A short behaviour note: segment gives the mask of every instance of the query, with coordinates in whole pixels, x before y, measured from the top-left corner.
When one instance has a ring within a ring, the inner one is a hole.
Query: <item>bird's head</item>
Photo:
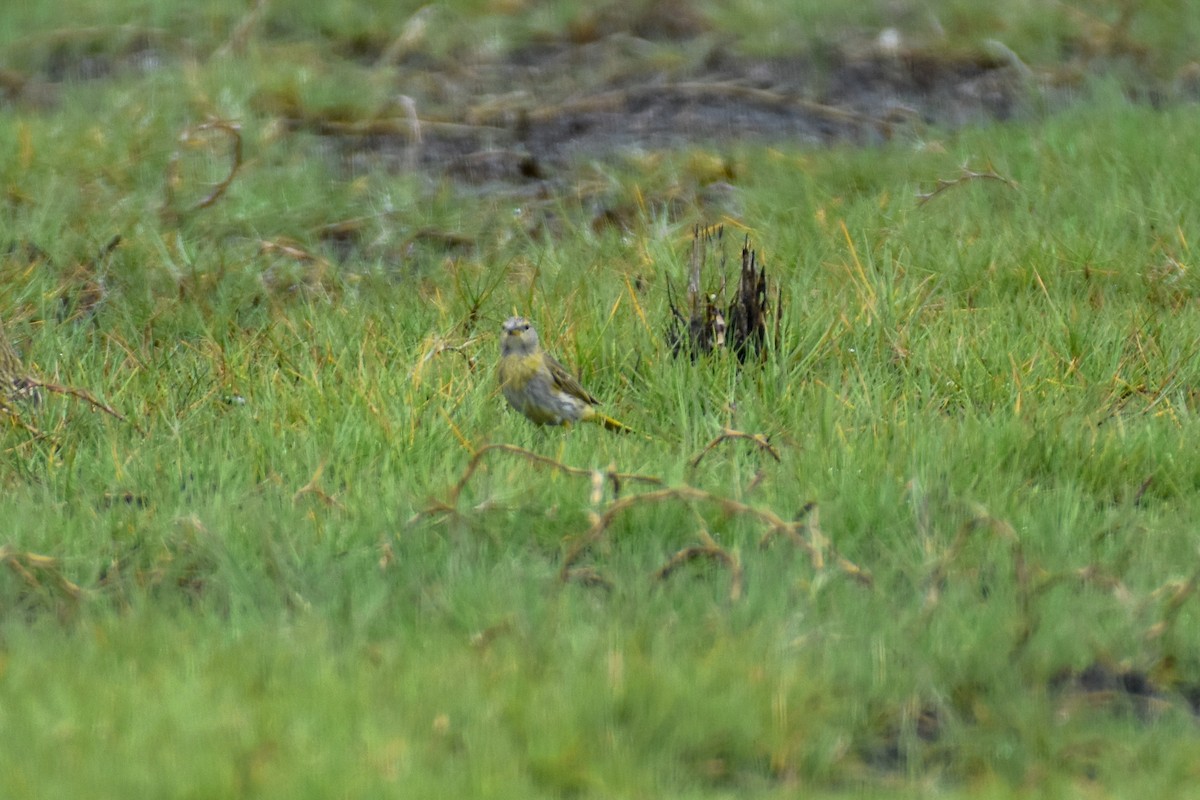
[[[538,334],[526,318],[515,316],[506,320],[503,324],[500,343],[502,356],[515,355],[528,355],[536,351],[538,347]]]

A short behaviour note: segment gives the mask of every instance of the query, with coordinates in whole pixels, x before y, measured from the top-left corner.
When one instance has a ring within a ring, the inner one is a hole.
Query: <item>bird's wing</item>
[[[556,388],[591,405],[596,405],[600,402],[580,385],[577,379],[570,374],[564,366],[548,353],[545,353],[546,361]]]

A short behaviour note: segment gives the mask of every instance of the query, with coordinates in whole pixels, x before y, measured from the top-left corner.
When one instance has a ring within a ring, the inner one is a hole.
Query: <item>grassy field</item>
[[[1124,17],[1122,7],[936,3],[928,13],[880,3],[840,17],[814,4],[715,3],[696,24],[752,53],[895,23],[934,50],[972,49],[995,37],[1076,99],[1060,108],[1032,102],[1020,121],[949,131],[913,126],[877,148],[742,141],[580,158],[549,195],[394,168],[281,120],[280,101],[344,120],[371,117],[396,91],[380,55],[395,43],[442,68],[472,47],[491,53],[570,30],[583,37],[610,24],[567,3],[476,2],[393,16],[380,4],[262,4],[212,2],[202,11],[100,0],[72,3],[73,25],[32,5],[0,10],[0,179],[0,319],[42,401],[4,399],[0,482],[0,793],[3,797],[846,797],[1185,796],[1196,791],[1200,670],[1196,517],[1200,517],[1200,284],[1191,247],[1199,239],[1197,105],[1135,103],[1134,79],[1165,92],[1189,80],[1189,31],[1170,2]],[[673,357],[665,336],[668,280],[682,288],[695,224],[723,223],[730,264],[747,236],[781,295],[778,342],[761,363]],[[549,347],[638,435],[536,428],[506,407],[493,377],[499,323],[515,310],[532,317]],[[702,193],[718,177],[736,193],[736,209],[714,213]],[[726,427],[770,440],[731,438],[705,450]],[[675,60],[687,46],[668,41],[652,57]]]

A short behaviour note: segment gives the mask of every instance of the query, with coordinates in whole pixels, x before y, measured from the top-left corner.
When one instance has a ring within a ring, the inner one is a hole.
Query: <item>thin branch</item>
[[[806,552],[814,569],[819,571],[825,567],[824,551],[829,545],[828,540],[818,532],[806,539],[799,530],[806,527],[803,523],[786,521],[771,511],[757,508],[689,486],[680,486],[661,489],[617,500],[608,507],[603,514],[594,514],[591,527],[575,541],[564,557],[560,577],[566,580],[572,567],[586,551],[602,538],[616,517],[636,505],[646,505],[672,501],[694,502],[703,501],[716,505],[727,514],[749,516],[769,525],[770,530],[764,541],[773,532],[783,533],[797,546]],[[847,559],[838,557],[838,565],[848,574],[863,583],[870,583],[869,574]]]
[[[743,496],[748,496],[756,490],[762,483],[766,477],[766,474],[764,470],[760,468],[755,473],[743,491]]]
[[[706,454],[722,442],[734,439],[742,439],[750,441],[757,445],[760,449],[765,450],[776,462],[780,462],[781,458],[778,452],[771,444],[766,436],[760,433],[751,434],[725,427],[721,434],[708,443],[704,449],[689,462],[692,468],[696,468]]]
[[[472,338],[467,340],[460,345],[452,345],[439,337],[432,342],[424,351],[410,373],[411,377],[418,377],[424,366],[435,357],[445,352],[455,353],[463,357],[469,369],[473,371],[476,367],[476,358],[468,352],[468,348],[476,344],[478,339]]]
[[[798,539],[802,542],[804,541],[798,532],[808,524],[804,521],[817,513],[817,503],[813,501],[808,501],[795,516],[790,526],[785,527],[779,526],[770,528],[764,533],[759,542],[759,549],[765,549],[776,535],[782,534],[790,537],[794,540]]]
[[[76,398],[85,402],[95,409],[103,412],[117,419],[130,425],[140,433],[144,434],[143,430],[137,423],[132,421],[108,405],[98,400],[85,390],[73,387],[51,383],[32,378],[27,380],[30,386],[40,388],[52,393]]]
[[[918,192],[916,196],[919,206],[926,204],[935,197],[953,187],[975,180],[992,180],[997,181],[1014,190],[1019,188],[1018,184],[1010,179],[1000,175],[993,170],[985,172],[972,171],[964,165],[961,169],[961,174],[955,179],[937,179],[934,189],[927,193]]]
[[[1178,617],[1179,612],[1186,600],[1194,594],[1200,582],[1200,570],[1194,572],[1188,580],[1180,585],[1174,587],[1164,607],[1160,620],[1150,627],[1145,634],[1145,640],[1150,641],[1159,639],[1169,632]]]
[[[564,557],[560,571],[560,580],[593,583],[599,580],[590,568],[575,566],[583,554],[603,537],[614,520],[633,506],[678,501],[689,503],[701,501],[716,505],[727,515],[749,516],[767,525],[769,529],[760,542],[763,548],[773,535],[782,534],[807,554],[814,569],[823,570],[826,564],[826,552],[830,552],[840,570],[860,583],[869,586],[873,583],[870,574],[851,561],[837,554],[816,523],[814,502],[806,505],[795,521],[787,521],[773,512],[689,486],[663,488],[614,500],[602,512],[590,511],[590,528],[577,538]],[[425,516],[441,514],[458,515],[457,506],[462,492],[489,452],[502,452],[517,456],[538,465],[548,466],[564,474],[588,479],[591,484],[590,500],[593,507],[600,505],[600,489],[605,481],[611,483],[615,499],[619,494],[623,482],[631,482],[662,486],[663,480],[654,476],[617,472],[614,464],[603,470],[572,467],[551,458],[508,444],[492,444],[481,448],[473,454],[458,482],[450,489],[445,500],[433,499],[410,520],[410,524]],[[727,553],[722,557],[716,551],[724,552],[712,537],[704,533],[701,549],[711,557],[724,560],[735,573],[735,582],[730,592],[734,600],[740,597],[742,581],[740,561]]]
[[[413,519],[434,514],[453,512],[457,505],[461,492],[479,467],[484,457],[491,452],[503,452],[518,456],[536,464],[547,466],[565,474],[594,480],[593,476],[600,474],[612,484],[614,495],[619,494],[622,484],[626,482],[662,485],[663,481],[657,477],[639,474],[617,472],[612,466],[606,470],[583,469],[566,465],[554,459],[509,444],[490,444],[481,448],[474,453],[458,482],[450,489],[447,501],[433,500],[428,507],[417,514]]]
[[[36,439],[50,438],[50,434],[45,432],[25,421],[21,414],[17,409],[0,399],[0,413],[6,413],[9,417],[10,421],[27,432]]]
[[[591,567],[580,567],[567,570],[560,575],[562,582],[576,582],[588,587],[602,588],[606,591],[612,591],[613,583]]]
[[[1131,503],[1135,506],[1142,506],[1142,501],[1146,492],[1150,487],[1155,476],[1151,473],[1142,483],[1136,492]]]
[[[697,559],[704,558],[716,561],[729,568],[731,572],[731,582],[729,594],[730,600],[734,602],[740,600],[743,592],[744,571],[737,557],[718,545],[706,531],[702,531],[700,537],[706,541],[702,545],[685,548],[677,552],[661,567],[653,574],[653,580],[661,582],[681,566]]]
[[[230,167],[224,179],[217,183],[209,194],[186,210],[192,212],[212,206],[227,190],[233,181],[243,162],[243,146],[240,125],[225,120],[211,119],[204,123],[186,128],[179,136],[180,147],[187,144],[198,134],[209,131],[216,131],[224,134],[232,140],[233,144]],[[182,155],[178,148],[168,161],[166,184],[166,209],[169,214],[174,201],[174,190],[179,181],[179,165]]]
[[[80,600],[86,595],[85,590],[61,574],[58,559],[30,552],[17,551],[8,544],[0,546],[0,564],[4,564],[32,589],[37,590],[42,588],[42,582],[38,580],[37,574],[49,575],[62,593],[74,600]]]
[[[311,494],[316,497],[323,504],[328,507],[342,508],[341,504],[336,498],[325,491],[320,485],[320,480],[324,472],[325,464],[323,461],[317,468],[315,472],[307,483],[295,492],[292,499],[293,504],[297,503],[301,497]]]

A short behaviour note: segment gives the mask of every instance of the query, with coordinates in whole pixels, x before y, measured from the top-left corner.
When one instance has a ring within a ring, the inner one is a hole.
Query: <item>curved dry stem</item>
[[[564,583],[569,582],[575,582],[587,587],[601,588],[606,591],[611,591],[614,587],[610,580],[591,567],[581,567],[568,570],[561,575],[561,579]]]
[[[75,601],[85,597],[85,591],[78,585],[68,579],[62,574],[58,560],[54,558],[30,552],[19,551],[8,545],[2,545],[0,549],[0,563],[5,565],[31,589],[39,590],[44,588],[39,576],[50,579],[60,593]]]
[[[999,174],[992,170],[981,172],[971,170],[964,165],[959,176],[953,179],[937,179],[935,187],[932,191],[925,193],[918,192],[916,196],[918,206],[923,205],[942,193],[956,186],[975,180],[992,180],[997,181],[1014,190],[1019,187],[1014,181]]]
[[[189,213],[209,207],[224,195],[233,181],[243,162],[243,144],[239,125],[225,120],[211,119],[204,123],[186,128],[179,136],[180,146],[185,145],[201,132],[216,131],[224,134],[233,141],[230,167],[225,177],[203,198],[186,210]],[[170,213],[174,204],[174,190],[179,181],[179,164],[182,152],[178,148],[172,155],[167,167],[165,186],[165,209]]]
[[[614,494],[618,494],[623,483],[630,482],[661,485],[663,480],[653,476],[629,473],[621,473],[611,469],[601,471],[574,467],[562,463],[556,460],[513,445],[503,444],[489,444],[475,452],[460,479],[451,490],[448,505],[453,506],[457,504],[460,493],[478,468],[484,456],[491,452],[503,452],[518,456],[533,463],[551,467],[564,474],[591,479],[595,473],[599,472],[612,483]]]
[[[781,462],[780,454],[765,435],[760,433],[751,434],[726,427],[720,434],[707,444],[700,453],[691,460],[690,465],[693,468],[697,467],[706,454],[720,444],[728,440],[741,439],[750,441],[766,452],[777,462]]]
[[[813,526],[785,520],[769,510],[761,509],[690,486],[678,486],[644,493],[615,501],[601,514],[595,515],[591,527],[575,541],[564,557],[559,576],[566,581],[572,567],[586,551],[602,538],[616,518],[634,506],[676,501],[689,502],[703,501],[717,505],[725,514],[748,516],[763,522],[770,528],[764,542],[774,533],[783,533],[798,547],[807,553],[814,570],[822,570],[826,566],[824,550],[830,547],[827,539]],[[838,566],[855,579],[869,585],[870,575],[850,561],[838,556]],[[802,536],[801,529],[808,529],[809,537]]]
[[[125,416],[108,405],[98,400],[85,390],[73,387],[56,384],[34,379],[29,379],[29,385],[56,394],[73,397],[83,401],[92,407],[130,425],[140,433],[144,434],[143,430],[137,423],[132,421]]]
[[[550,467],[564,474],[586,478],[593,483],[592,495],[594,499],[596,475],[612,484],[614,495],[619,494],[624,483],[640,483],[661,486],[662,480],[654,476],[617,472],[614,467],[602,470],[573,467],[553,459],[513,445],[503,444],[489,444],[474,452],[461,477],[450,490],[446,500],[432,499],[427,506],[416,514],[409,522],[414,522],[422,517],[440,514],[457,514],[457,504],[462,491],[478,469],[485,456],[494,452],[502,452],[517,456],[536,464]],[[593,505],[597,504],[593,498]]]
[[[653,574],[653,580],[663,581],[673,572],[683,565],[695,560],[703,558],[715,561],[730,569],[731,575],[731,583],[729,593],[730,600],[735,602],[741,599],[743,589],[744,573],[741,563],[737,557],[718,545],[706,531],[702,531],[701,538],[705,541],[702,545],[685,548],[677,552]]]

